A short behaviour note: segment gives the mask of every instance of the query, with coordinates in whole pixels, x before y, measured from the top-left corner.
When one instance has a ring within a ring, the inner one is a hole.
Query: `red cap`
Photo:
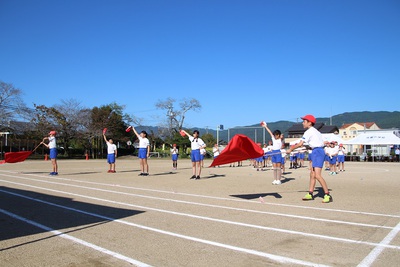
[[[173,147],[176,147],[176,144],[173,144]]]
[[[50,130],[49,135],[56,135],[56,131],[51,131]]]
[[[309,114],[303,117],[300,118],[303,120],[309,120],[307,121],[314,123],[315,125],[316,121],[316,118],[312,115]]]

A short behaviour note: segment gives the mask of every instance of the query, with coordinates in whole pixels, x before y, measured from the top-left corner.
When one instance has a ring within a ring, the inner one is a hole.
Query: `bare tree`
[[[37,127],[37,130],[43,135],[47,135],[48,131],[53,130],[57,130],[59,133],[58,137],[61,145],[65,148],[65,154],[68,156],[71,140],[78,138],[80,133],[86,130],[86,121],[89,114],[88,109],[83,108],[77,100],[72,99],[68,100],[63,100],[61,105],[55,105],[52,107],[48,107],[44,105],[35,105],[35,116],[32,120]]]
[[[201,109],[201,105],[199,101],[193,98],[191,99],[183,99],[179,104],[179,111],[174,106],[176,100],[172,98],[168,98],[163,101],[159,100],[156,104],[157,109],[166,110],[166,121],[168,131],[170,136],[179,131],[183,127],[185,116],[188,111],[197,111]]]
[[[29,115],[29,110],[26,106],[21,97],[22,91],[11,84],[0,81],[0,125],[4,126],[8,126],[9,122],[16,119],[25,118],[28,113]]]

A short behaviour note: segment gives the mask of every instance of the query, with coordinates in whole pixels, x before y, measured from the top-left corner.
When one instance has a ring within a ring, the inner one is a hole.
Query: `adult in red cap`
[[[322,135],[314,126],[316,120],[313,115],[307,115],[302,118],[303,122],[303,126],[306,130],[300,142],[291,147],[287,150],[287,154],[299,147],[302,147],[305,142],[311,147],[312,151],[312,167],[310,170],[310,175],[309,192],[302,199],[306,201],[315,199],[313,194],[315,187],[317,180],[323,188],[325,194],[322,202],[327,203],[332,202],[332,198],[330,195],[328,187],[326,182],[322,176],[322,170],[324,163],[325,158],[324,143]]]
[[[42,142],[41,143],[50,149],[50,157],[53,171],[49,174],[52,175],[58,175],[58,171],[57,156],[56,139],[56,131],[53,130],[49,132],[49,136],[48,137],[44,137]],[[46,140],[48,140],[48,144],[45,143]]]

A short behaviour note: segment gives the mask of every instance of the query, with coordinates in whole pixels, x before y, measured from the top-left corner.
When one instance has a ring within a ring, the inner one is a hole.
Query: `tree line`
[[[152,145],[152,150],[167,149],[171,144],[176,144],[184,150],[191,145],[186,138],[182,138],[179,133],[183,126],[187,112],[195,112],[201,110],[201,103],[195,99],[185,99],[178,101],[172,98],[161,100],[154,104],[156,108],[165,111],[165,119],[160,121],[157,126],[146,129],[140,124],[143,119],[126,113],[124,106],[114,102],[104,105],[88,108],[83,106],[80,101],[73,99],[62,100],[61,103],[50,106],[35,103],[31,109],[24,102],[22,98],[23,91],[9,83],[0,81],[0,132],[8,133],[8,145],[14,140],[14,145],[5,146],[4,137],[0,139],[2,151],[13,151],[21,149],[15,145],[15,140],[37,140],[38,142],[52,130],[57,130],[57,145],[62,148],[63,156],[68,157],[72,156],[76,150],[80,153],[89,153],[93,158],[97,158],[105,148],[102,133],[103,129],[107,127],[107,137],[112,139],[119,144],[120,148],[125,149],[127,154],[133,153],[136,136],[126,133],[126,128],[130,125],[135,125],[138,129],[142,128],[148,132],[148,137]],[[212,147],[215,142],[213,135],[207,133],[201,137],[206,141],[208,147]]]

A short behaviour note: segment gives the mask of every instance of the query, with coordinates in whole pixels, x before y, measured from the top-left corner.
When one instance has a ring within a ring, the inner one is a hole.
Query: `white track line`
[[[122,202],[115,201],[94,197],[63,191],[51,189],[35,186],[13,182],[8,182],[10,183],[43,190],[70,195],[114,204],[121,205],[147,210],[151,210],[164,213],[176,215],[205,220],[234,225],[265,230],[284,233],[287,234],[291,234],[309,237],[334,241],[339,242],[356,244],[372,246],[380,246],[380,244],[376,243],[335,237],[308,233],[290,230],[269,227],[250,224],[231,221],[196,215],[183,213],[148,207]],[[0,189],[0,192],[2,192],[30,199],[32,198],[25,196],[10,192],[6,191]],[[381,245],[387,248],[395,249],[400,250],[400,246],[386,245]],[[36,200],[36,201],[40,202],[40,200]]]
[[[55,230],[49,227],[39,223],[20,216],[2,209],[0,209],[0,212],[9,216],[13,218],[24,222],[32,225],[41,229],[52,233],[56,236],[63,238],[90,248],[113,257],[141,267],[145,267],[152,266],[134,259],[130,258],[118,253],[109,250],[93,244],[66,234],[60,231]]]
[[[79,183],[83,183],[97,185],[106,186],[110,187],[110,186],[128,189],[138,190],[152,192],[171,194],[178,195],[189,196],[219,200],[233,201],[238,202],[251,203],[255,203],[259,204],[259,202],[239,199],[210,196],[186,193],[182,193],[171,191],[160,190],[143,188],[136,187],[124,186],[114,184],[110,184],[94,182],[77,180],[65,178],[57,177],[51,177],[39,175],[31,174],[26,174],[20,173],[24,175],[51,179],[56,180],[61,180],[74,182]],[[375,216],[396,218],[400,218],[400,215],[384,214],[380,213],[376,213],[357,211],[336,209],[324,208],[313,207],[296,205],[284,204],[279,203],[265,202],[265,204],[270,205],[286,207],[297,208],[312,210],[319,210],[323,211],[344,213],[366,215],[371,216]],[[7,171],[10,173],[18,174],[18,172]]]
[[[45,201],[13,193],[10,193],[17,196],[21,196],[25,198],[72,211],[77,212],[107,220],[120,223],[138,228],[163,234],[188,240],[223,248],[231,250],[258,256],[272,260],[284,264],[295,264],[307,266],[327,266],[325,265],[317,264],[312,262],[304,261],[263,252],[258,251],[225,244],[221,243],[198,238],[175,233],[155,228],[133,223],[118,219],[80,210]],[[0,211],[12,217],[19,219],[43,229],[47,231],[50,231],[57,235],[91,247],[102,252],[106,253],[111,255],[108,250],[102,248],[62,233],[45,226],[13,214],[1,209]],[[6,191],[0,190],[1,192],[9,193]],[[141,263],[136,261],[135,260],[136,264]]]
[[[164,201],[179,203],[184,204],[201,206],[206,207],[217,208],[231,210],[247,212],[251,213],[264,214],[285,217],[307,220],[311,218],[307,216],[293,215],[284,213],[280,213],[264,211],[255,210],[239,208],[217,205],[200,203],[196,202],[187,201],[165,198],[143,195],[103,189],[96,188],[62,183],[36,179],[32,180],[28,178],[16,176],[6,175],[2,175],[20,179],[32,181],[41,182],[52,184],[74,187],[78,188],[98,191],[103,192],[129,196],[145,198]],[[393,227],[360,223],[329,219],[313,218],[313,221],[318,221],[325,222],[342,224],[359,226],[366,227],[378,228],[387,229],[393,229]]]
[[[372,265],[373,263],[379,256],[383,251],[384,247],[382,246],[377,246],[370,252],[368,256],[364,258],[362,262],[357,266],[362,267],[368,267]],[[397,236],[400,231],[400,222],[379,244],[383,245],[388,244]]]

